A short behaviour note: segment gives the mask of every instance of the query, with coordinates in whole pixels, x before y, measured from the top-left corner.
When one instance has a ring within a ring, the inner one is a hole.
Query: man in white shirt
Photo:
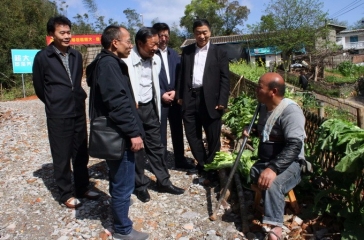
[[[188,46],[183,49],[181,64],[181,70],[179,86],[177,93],[177,98],[182,107],[183,115],[183,119],[186,135],[193,155],[198,162],[197,169],[200,174],[204,172],[204,165],[213,161],[216,152],[220,150],[221,119],[228,102],[230,86],[229,81],[229,71],[227,53],[216,45],[210,43],[211,29],[208,21],[204,19],[194,21],[193,28],[196,43]],[[202,128],[204,129],[208,147],[206,152],[202,138]]]
[[[128,66],[129,74],[138,110],[138,115],[143,123],[143,127],[146,135],[144,141],[145,151],[139,151],[136,155],[136,174],[134,194],[143,202],[148,202],[150,198],[147,188],[150,183],[150,179],[144,174],[145,164],[145,157],[147,157],[152,171],[156,176],[159,191],[174,194],[183,194],[184,190],[173,185],[170,180],[170,176],[164,159],[165,148],[161,142],[160,132],[161,102],[159,80],[159,75],[161,67],[161,59],[154,53],[157,51],[159,42],[158,32],[154,29],[149,27],[143,27],[137,33],[135,37],[135,44],[128,58],[123,59]]]

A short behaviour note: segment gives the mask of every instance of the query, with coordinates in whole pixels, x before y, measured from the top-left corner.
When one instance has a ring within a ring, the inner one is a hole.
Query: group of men
[[[114,239],[147,239],[149,234],[133,230],[132,222],[128,216],[130,201],[130,197],[133,192],[142,202],[147,202],[151,199],[147,189],[151,181],[143,172],[148,158],[152,172],[156,175],[158,191],[174,194],[183,194],[185,190],[172,184],[166,163],[167,151],[167,118],[170,124],[175,160],[175,167],[187,169],[192,173],[205,174],[204,165],[213,161],[215,153],[220,150],[221,118],[228,103],[229,91],[229,77],[228,58],[226,52],[210,42],[211,30],[208,20],[203,19],[194,21],[193,32],[197,43],[184,47],[181,58],[173,49],[168,47],[170,30],[167,24],[157,23],[150,27],[142,27],[136,34],[134,47],[129,32],[123,27],[111,25],[104,30],[101,37],[102,51],[86,69],[88,84],[95,93],[92,99],[96,116],[107,116],[120,128],[127,143],[123,157],[119,160],[106,160],[109,170],[111,205],[114,221]],[[70,208],[77,208],[82,204],[79,198],[98,199],[99,193],[89,188],[87,138],[85,104],[86,94],[81,85],[82,73],[82,55],[70,47],[71,33],[71,23],[65,16],[58,16],[50,19],[47,25],[47,33],[53,37],[53,42],[35,57],[33,68],[33,81],[36,93],[45,106],[49,139],[54,168],[54,178],[60,194],[60,202]],[[303,144],[302,121],[296,121],[302,111],[290,102],[276,118],[282,118],[278,125],[268,130],[279,136],[278,144],[273,144],[273,148],[280,147],[278,155],[271,154],[252,170],[255,179],[262,190],[266,192],[267,203],[281,205],[275,197],[279,195],[281,200],[287,190],[299,182],[299,164],[297,151],[301,154]],[[277,74],[271,73],[262,76],[257,93],[259,101],[267,106],[265,116],[276,108],[284,97],[284,80]],[[275,226],[269,239],[281,236],[283,213],[274,211],[266,204],[266,212],[267,222]],[[183,130],[182,119],[186,136],[197,165],[189,163],[184,156]],[[288,187],[286,182],[278,181],[280,176],[289,175],[294,170],[295,176]],[[261,152],[272,151],[271,141],[276,142],[268,137],[268,141],[263,141]],[[274,184],[279,184],[272,195],[267,195]],[[264,126],[267,117],[262,117],[258,126]],[[203,142],[203,129],[206,135],[207,151]],[[74,194],[72,188],[71,158],[74,181]],[[285,154],[291,154],[287,161]]]

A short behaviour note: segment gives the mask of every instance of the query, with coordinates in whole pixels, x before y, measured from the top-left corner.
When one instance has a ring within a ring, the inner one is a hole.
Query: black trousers
[[[185,130],[186,136],[190,146],[193,156],[197,160],[198,164],[198,168],[203,169],[204,164],[212,162],[214,158],[217,151],[220,151],[221,143],[220,144],[221,124],[221,118],[213,119],[209,116],[204,99],[203,90],[196,92],[191,92],[191,100],[187,103],[186,108],[183,113],[183,119]],[[207,143],[208,147],[208,152],[206,152],[202,138],[202,128],[204,129],[206,136]]]
[[[72,118],[47,118],[48,133],[52,157],[53,159],[54,174],[55,182],[58,187],[60,195],[60,201],[63,202],[67,201],[70,197],[74,196],[72,189],[71,170],[71,158],[72,160],[75,196],[81,196],[88,190],[89,180],[88,168],[87,168],[89,157],[87,147],[87,138],[86,115]]]
[[[174,153],[175,162],[182,162],[186,161],[184,154],[183,128],[182,121],[182,110],[180,105],[175,101],[170,105],[162,104],[161,113],[161,123],[160,127],[161,137],[161,141],[165,148],[165,157],[167,157],[166,152],[167,154],[167,119],[169,122]]]
[[[135,189],[138,190],[143,190],[147,188],[151,180],[144,174],[146,156],[149,160],[151,169],[153,173],[156,177],[159,184],[163,186],[167,186],[171,184],[170,180],[170,176],[165,161],[164,157],[165,147],[161,144],[160,125],[159,120],[155,109],[153,101],[146,105],[139,105],[138,110],[138,114],[140,118],[143,123],[143,127],[145,132],[144,149],[140,151],[135,154],[135,164],[136,168]]]

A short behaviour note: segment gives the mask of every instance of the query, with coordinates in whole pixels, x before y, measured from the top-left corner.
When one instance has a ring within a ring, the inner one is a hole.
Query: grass
[[[23,88],[22,84],[17,84],[16,86],[10,89],[3,89],[0,96],[1,101],[11,101],[18,98],[22,98],[24,97]],[[31,81],[29,81],[25,80],[25,96],[28,96],[35,95],[35,93],[33,85]]]
[[[261,66],[258,66],[258,64],[252,63],[248,63],[245,61],[237,61],[239,62],[230,63],[229,66],[230,71],[231,71],[240,76],[244,76],[244,78],[248,79],[254,82],[258,82],[260,76],[266,73],[266,68]]]

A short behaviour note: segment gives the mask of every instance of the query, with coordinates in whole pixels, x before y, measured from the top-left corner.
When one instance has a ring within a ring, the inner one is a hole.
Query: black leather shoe
[[[185,191],[184,189],[177,187],[172,184],[171,185],[165,186],[159,186],[158,190],[160,191],[158,192],[164,192],[177,195],[183,194]]]
[[[183,163],[176,162],[175,165],[176,168],[185,169],[189,169],[187,170],[191,169],[195,169],[195,165],[191,164],[187,162],[183,162]]]
[[[134,193],[139,200],[145,203],[145,202],[149,202],[150,201],[150,197],[149,193],[147,189],[143,189],[145,190],[134,190]]]
[[[187,173],[185,174],[189,175],[198,174],[199,173],[198,169],[194,168],[192,169],[188,169]]]

